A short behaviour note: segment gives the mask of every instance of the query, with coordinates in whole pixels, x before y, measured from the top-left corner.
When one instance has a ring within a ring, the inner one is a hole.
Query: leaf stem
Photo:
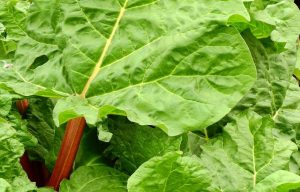
[[[206,127],[204,130],[205,138],[205,140],[208,141],[209,139],[208,133]]]
[[[29,105],[29,103],[27,99],[22,99],[24,100],[20,100],[16,102],[16,105],[19,112],[22,116],[24,116]]]
[[[47,185],[54,188],[56,190],[60,189],[59,188],[60,183],[63,179],[68,178],[72,169],[73,165],[79,146],[81,138],[83,134],[84,129],[86,125],[86,121],[83,117],[79,117],[71,120],[68,122],[62,143],[57,160],[50,179]]]

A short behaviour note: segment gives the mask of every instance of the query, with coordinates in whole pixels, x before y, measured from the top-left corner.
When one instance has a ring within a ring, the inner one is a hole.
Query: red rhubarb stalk
[[[29,179],[32,180],[34,179],[35,175],[34,170],[31,163],[30,162],[27,152],[26,154],[26,151],[20,159],[20,162],[22,166],[22,167],[27,174]],[[28,100],[26,99],[22,100],[20,100],[16,102],[16,105],[19,112],[22,116],[24,116],[29,104]]]
[[[26,150],[25,152],[21,158],[20,157],[20,162],[24,171],[27,173],[28,178],[32,181],[34,181],[36,177],[35,174],[35,170],[30,161],[27,152],[26,154]]]
[[[23,169],[27,174],[28,177],[31,181],[36,182],[37,186],[43,186],[46,184],[50,174],[44,163],[43,163],[39,161],[30,161],[29,157],[26,151],[25,152],[21,158],[20,157],[20,162]],[[16,102],[16,105],[18,110],[20,114],[24,117],[26,113],[26,111],[29,105],[29,103],[27,99],[23,99],[25,100],[20,100]]]
[[[23,99],[25,100],[20,100],[16,102],[17,108],[19,112],[22,116],[24,116],[27,109],[29,105],[29,103],[27,99]]]
[[[50,179],[48,183],[48,186],[52,187],[56,190],[60,189],[59,188],[60,183],[63,179],[68,178],[72,169],[73,165],[79,146],[81,138],[83,134],[84,129],[86,125],[86,121],[83,117],[79,117],[68,121],[65,132],[60,151],[54,168]]]

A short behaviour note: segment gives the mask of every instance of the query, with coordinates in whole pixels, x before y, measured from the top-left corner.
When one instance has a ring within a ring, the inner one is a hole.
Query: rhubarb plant
[[[43,1],[39,0],[0,0],[0,98],[1,132],[0,142],[15,141],[19,147],[7,154],[8,161],[0,159],[0,191],[116,191],[138,192],[187,191],[287,191],[300,189],[299,125],[300,120],[299,101],[299,57],[300,12],[292,0],[232,0],[228,1],[218,0],[104,0],[100,1],[80,0]],[[52,175],[43,189],[34,185],[35,179],[29,181],[18,160],[25,150],[31,160],[43,162]],[[29,101],[29,106],[23,119],[17,114],[14,102],[25,98]],[[0,150],[8,150],[1,143]],[[19,171],[11,174],[10,169]]]

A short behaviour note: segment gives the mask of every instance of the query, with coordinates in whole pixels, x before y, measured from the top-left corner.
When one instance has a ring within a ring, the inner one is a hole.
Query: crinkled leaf
[[[274,118],[277,127],[282,131],[290,135],[296,142],[299,147],[300,131],[300,89],[297,80],[293,79],[292,79],[290,83],[290,86],[287,92],[284,102],[282,106],[278,111],[276,115]]]
[[[53,103],[50,99],[38,97],[28,98],[29,103],[30,103],[28,108],[26,112],[26,119],[28,130],[37,138],[38,142],[38,143],[34,148],[30,148],[31,155],[32,157],[33,153],[39,157],[40,158],[45,158],[49,153],[49,152],[54,144],[54,139],[55,129],[56,127],[53,120],[53,116],[52,116],[54,104]]]
[[[200,162],[200,160],[196,157],[181,156],[180,152],[171,152],[162,156],[154,157],[145,163],[141,165],[137,171],[129,178],[128,183],[128,192],[136,192],[140,191],[147,192],[183,192],[181,191],[197,192],[202,191],[200,192],[210,191],[209,188],[211,179],[208,172],[204,169]]]
[[[278,42],[286,43],[286,48],[290,49],[294,49],[296,44],[295,43],[299,35],[300,21],[299,23],[300,17],[300,13],[298,8],[293,1],[289,0],[276,1],[270,2],[266,1],[258,1],[259,0],[253,2],[250,10],[250,14],[253,20],[251,28],[253,34],[259,38],[265,38],[271,36],[272,40]],[[262,6],[263,2],[266,3]]]
[[[17,41],[21,39],[25,34],[26,26],[25,22],[26,18],[27,12],[31,3],[30,2],[29,0],[17,1],[19,0],[4,0],[0,1],[0,21],[3,25],[5,28],[6,34],[7,32],[5,39],[8,40],[13,40]]]
[[[296,150],[296,145],[287,138],[276,131],[273,120],[269,117],[263,117],[253,112],[241,112],[234,117],[233,116],[233,121],[227,124],[224,129],[224,133],[215,139],[211,139],[208,143],[202,146],[203,151],[201,158],[204,166],[209,170],[209,174],[213,177],[212,185],[221,191],[227,192],[238,191],[247,191],[253,189],[259,183],[273,173],[279,170],[288,170],[288,165],[292,152]]]
[[[83,166],[77,169],[71,176],[70,180],[65,180],[61,183],[60,188],[60,192],[72,192],[76,191],[81,192],[79,191],[90,192],[126,192],[126,184],[128,176],[122,173],[115,169],[102,165],[95,165],[91,166]]]
[[[157,128],[153,128],[149,126],[141,126],[137,124],[129,122],[126,118],[122,117],[117,117],[109,119],[108,126],[110,130],[113,134],[108,151],[118,158],[118,163],[121,169],[131,174],[143,163],[155,156],[160,156],[168,152],[172,151],[176,151],[180,150],[180,146],[182,140],[180,136],[172,137],[168,137],[164,132]]]
[[[71,0],[64,2],[53,1],[49,3],[36,0],[28,13],[27,27],[30,31],[19,43],[16,52],[13,70],[5,71],[1,81],[19,93],[26,95],[36,94],[51,97],[78,94],[89,99],[89,104],[101,109],[105,106],[110,106],[125,113],[130,120],[144,125],[148,124],[158,126],[170,135],[176,135],[191,130],[202,129],[215,122],[227,114],[250,88],[256,76],[255,68],[249,51],[243,40],[235,29],[225,26],[229,20],[249,20],[248,13],[241,0],[225,1],[201,1],[197,0],[179,1],[127,1],[79,1]],[[76,110],[71,114],[60,111],[64,122],[75,115],[80,116],[85,112]],[[48,15],[45,20],[38,20],[34,18]],[[55,13],[60,9],[60,14]]]
[[[2,89],[0,89],[0,116],[4,116],[8,115],[9,112],[11,108],[12,102],[12,96],[9,92]]]
[[[16,136],[17,136],[19,141],[27,148],[31,148],[36,146],[38,141],[37,140],[30,132],[28,129],[26,121],[22,119],[19,113],[15,111],[11,111],[9,115],[8,115],[6,119],[10,122],[10,124],[16,131]]]
[[[262,115],[266,114],[275,115],[277,111],[283,103],[287,90],[289,86],[289,82],[293,71],[296,60],[296,55],[289,51],[278,53],[276,46],[270,39],[257,40],[248,30],[242,33],[245,40],[250,49],[253,58],[257,68],[258,77],[253,87],[246,95],[238,105],[237,110],[241,110],[247,108],[249,108]]]
[[[62,142],[65,130],[65,126],[60,126],[55,129],[54,135],[53,142],[47,154],[43,157],[45,160],[45,164],[46,164],[48,169],[51,170],[53,169],[59,153],[59,151],[61,147]]]
[[[289,192],[293,189],[299,189],[300,187],[300,176],[290,172],[281,170],[273,173],[257,184],[253,191],[256,192]]]
[[[299,175],[300,173],[300,152],[298,151],[297,151],[293,153],[290,160],[289,164],[289,168],[290,172],[292,172]]]
[[[0,155],[0,180],[2,185],[5,184],[4,188],[5,187],[12,191],[22,192],[26,192],[32,190],[36,188],[34,184],[29,181],[26,174],[23,170],[19,162],[19,158],[23,155],[24,151],[24,145],[18,140],[22,139],[22,135],[18,135],[16,130],[6,121],[0,117]],[[6,184],[9,183],[9,186]],[[5,180],[6,182],[2,181]]]

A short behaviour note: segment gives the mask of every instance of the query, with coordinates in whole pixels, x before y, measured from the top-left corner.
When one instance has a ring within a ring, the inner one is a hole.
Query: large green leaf
[[[137,124],[129,122],[126,118],[116,117],[109,120],[108,125],[110,130],[113,134],[108,151],[118,158],[118,164],[121,169],[131,174],[143,163],[147,161],[151,158],[155,156],[160,156],[168,152],[173,151],[179,151],[182,139],[180,136],[174,137],[169,137],[163,132],[157,128],[153,128],[149,126],[141,126]]]
[[[165,156],[154,157],[145,163],[129,178],[128,183],[128,191],[131,192],[181,192],[185,191],[194,192],[203,192],[210,191],[210,185],[211,179],[207,170],[203,169],[200,160],[196,157],[182,157],[179,152],[171,152],[164,155]]]
[[[269,117],[262,117],[253,112],[241,112],[234,117],[232,122],[227,124],[224,129],[224,133],[217,138],[209,140],[207,144],[202,145],[203,152],[201,156],[202,164],[209,170],[209,174],[214,178],[212,181],[212,185],[220,191],[228,192],[237,191],[250,191],[257,185],[273,173],[280,170],[288,170],[288,165],[292,152],[297,149],[295,144],[291,142],[288,138],[278,133],[275,128],[273,120]]]
[[[158,126],[170,135],[176,135],[191,130],[202,129],[215,122],[227,114],[250,88],[256,76],[255,68],[248,48],[239,34],[234,28],[226,26],[228,21],[237,20],[243,22],[250,19],[248,13],[241,0],[225,1],[188,0],[184,1],[163,0],[159,1],[129,0],[121,1],[82,1],[69,0],[61,2],[55,1],[47,2],[35,0],[27,18],[27,28],[30,32],[19,42],[12,68],[4,70],[0,81],[13,89],[20,94],[29,95],[35,94],[50,97],[61,97],[80,94],[81,98],[87,98],[90,105],[99,109],[102,116],[115,112],[126,114],[131,121]],[[69,106],[60,102],[64,107],[58,107],[60,115],[61,123],[74,117],[74,108],[71,116],[69,111],[77,105],[72,102]],[[85,112],[77,112],[75,115],[82,116]],[[93,113],[96,118],[99,111]]]
[[[90,166],[83,166],[77,169],[71,176],[70,180],[64,180],[61,184],[60,188],[60,192],[126,192],[126,183],[128,176],[112,168],[102,165],[94,165]]]

